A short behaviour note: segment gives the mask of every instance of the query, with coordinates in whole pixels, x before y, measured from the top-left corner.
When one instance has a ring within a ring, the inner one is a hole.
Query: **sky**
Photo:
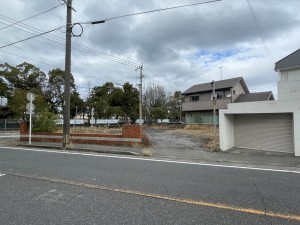
[[[300,0],[224,0],[175,9],[124,17],[108,20],[104,23],[93,25],[89,22],[112,18],[124,15],[203,2],[205,0],[100,0],[73,0],[72,22],[81,24],[73,26],[72,49],[72,62],[71,69],[78,91],[84,99],[93,87],[102,85],[106,82],[121,84],[128,82],[134,85],[139,83],[139,72],[136,68],[143,63],[143,90],[152,85],[163,85],[168,95],[178,91],[183,91],[196,84],[243,76],[250,92],[272,91],[276,99],[277,93],[277,83],[280,77],[274,70],[275,63],[291,53],[299,49],[300,25]],[[65,42],[66,6],[62,0],[1,0],[0,6],[0,63],[7,63],[14,66],[26,62],[31,63],[46,73],[55,68],[65,69]],[[5,47],[5,46],[53,29],[58,29],[53,32]],[[23,22],[14,24],[17,20]]]

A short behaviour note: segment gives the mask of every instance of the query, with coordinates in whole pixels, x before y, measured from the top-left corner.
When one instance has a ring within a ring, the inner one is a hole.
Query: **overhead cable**
[[[138,15],[151,13],[156,12],[170,10],[180,8],[193,6],[205,4],[221,1],[223,0],[213,0],[211,1],[202,2],[196,3],[183,5],[171,7],[159,9],[152,10],[136,13],[129,14],[113,17],[102,20],[97,21],[93,21],[82,23],[83,24],[94,24],[105,23],[107,21],[121,18],[126,17],[134,16]]]
[[[17,21],[11,24],[4,27],[0,28],[0,31],[5,29],[7,28],[23,22],[27,20],[31,19],[38,16],[51,11],[61,6],[62,5],[64,4],[60,4],[54,7],[39,13],[24,19],[19,21]]]
[[[255,15],[255,13],[251,4],[250,0],[247,0],[248,5],[251,13],[251,15],[255,24],[256,28],[262,42],[266,52],[272,64],[274,64],[274,61],[271,55],[271,53],[264,38],[261,30],[259,24]]]
[[[66,25],[62,26],[58,28],[53,29],[46,32],[41,33],[27,38],[11,43],[0,47],[0,49],[10,46],[14,45],[15,44],[23,42],[37,37],[47,34],[60,29],[63,27],[66,27],[64,26]]]

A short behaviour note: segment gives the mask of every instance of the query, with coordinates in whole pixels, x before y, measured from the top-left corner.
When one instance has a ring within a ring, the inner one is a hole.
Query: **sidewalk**
[[[180,152],[176,150],[168,148],[151,148],[129,147],[99,145],[79,144],[73,144],[70,149],[64,149],[61,143],[33,142],[30,146],[27,142],[16,141],[15,145],[30,148],[44,148],[56,150],[66,150],[77,151],[92,152],[110,154],[129,155],[133,156],[144,157],[142,152],[146,151],[151,152],[153,158],[157,158],[167,160],[175,160],[206,163],[220,163],[228,165],[250,166],[261,167],[288,169],[295,169],[300,171],[300,157],[296,157],[291,154],[274,152],[270,152],[242,149],[234,149],[224,152],[209,152],[198,150],[194,150],[184,149]]]

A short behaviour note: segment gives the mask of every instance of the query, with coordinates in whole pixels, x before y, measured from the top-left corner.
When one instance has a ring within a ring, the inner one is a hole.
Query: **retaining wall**
[[[122,125],[122,134],[82,134],[76,133],[70,134],[70,138],[72,143],[83,144],[92,144],[121,146],[125,146],[142,145],[142,127],[139,125]],[[30,139],[34,142],[63,142],[63,133],[38,132],[33,132]],[[20,124],[20,141],[29,141],[29,132],[28,128],[27,123],[24,122]]]

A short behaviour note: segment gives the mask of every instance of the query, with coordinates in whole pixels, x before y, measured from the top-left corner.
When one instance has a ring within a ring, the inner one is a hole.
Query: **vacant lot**
[[[144,131],[150,138],[152,146],[149,150],[153,155],[160,156],[182,158],[197,158],[201,152],[210,151],[214,151],[213,144],[213,127],[196,127],[192,128],[187,126],[185,129],[179,129],[157,128],[145,128]]]

